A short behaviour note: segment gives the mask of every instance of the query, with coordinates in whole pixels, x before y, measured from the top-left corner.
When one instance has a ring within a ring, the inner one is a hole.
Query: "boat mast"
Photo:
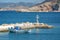
[[[39,15],[36,15],[36,22],[39,23]]]

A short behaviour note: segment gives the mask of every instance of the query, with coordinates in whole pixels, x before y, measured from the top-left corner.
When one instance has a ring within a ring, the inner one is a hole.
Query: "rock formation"
[[[45,2],[40,3],[33,6],[29,8],[25,9],[21,9],[18,11],[25,12],[51,12],[55,11],[56,12],[60,12],[59,7],[60,7],[58,3],[57,4],[57,0],[45,0]]]

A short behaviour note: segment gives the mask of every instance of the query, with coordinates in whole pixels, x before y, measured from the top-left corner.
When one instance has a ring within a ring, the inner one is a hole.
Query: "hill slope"
[[[59,11],[60,12],[60,5],[59,4],[57,4],[57,1],[55,0],[52,1],[52,0],[45,0],[44,2],[41,3],[39,3],[31,7],[25,7],[25,6],[15,7],[15,8],[6,8],[2,10],[16,10],[16,11],[20,11],[20,12],[51,12],[51,11],[56,11],[57,12]],[[59,2],[59,1],[58,2]]]

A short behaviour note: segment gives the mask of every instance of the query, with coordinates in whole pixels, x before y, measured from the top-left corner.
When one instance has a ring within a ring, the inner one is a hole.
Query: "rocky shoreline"
[[[13,11],[26,12],[60,12],[60,4],[58,10],[54,10],[53,11],[52,6],[58,3],[54,2],[50,2],[52,1],[48,2],[47,2],[40,4],[35,5],[31,7],[27,7],[23,6],[12,8],[0,8],[0,11],[9,11],[9,10]],[[57,8],[57,7],[56,6],[56,8]]]

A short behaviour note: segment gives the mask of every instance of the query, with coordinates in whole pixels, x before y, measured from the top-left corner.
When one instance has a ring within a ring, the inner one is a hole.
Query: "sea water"
[[[24,34],[18,33],[14,33],[4,32],[0,32],[0,40],[60,40],[60,12],[23,12],[9,11],[0,11],[0,25],[5,24],[11,24],[12,22],[12,24],[26,22],[32,22],[32,23],[36,22],[36,15],[39,15],[39,22],[41,23],[50,24],[48,25],[53,25],[53,28],[51,29],[39,29],[39,30],[38,34],[37,32],[27,33],[22,33]]]

